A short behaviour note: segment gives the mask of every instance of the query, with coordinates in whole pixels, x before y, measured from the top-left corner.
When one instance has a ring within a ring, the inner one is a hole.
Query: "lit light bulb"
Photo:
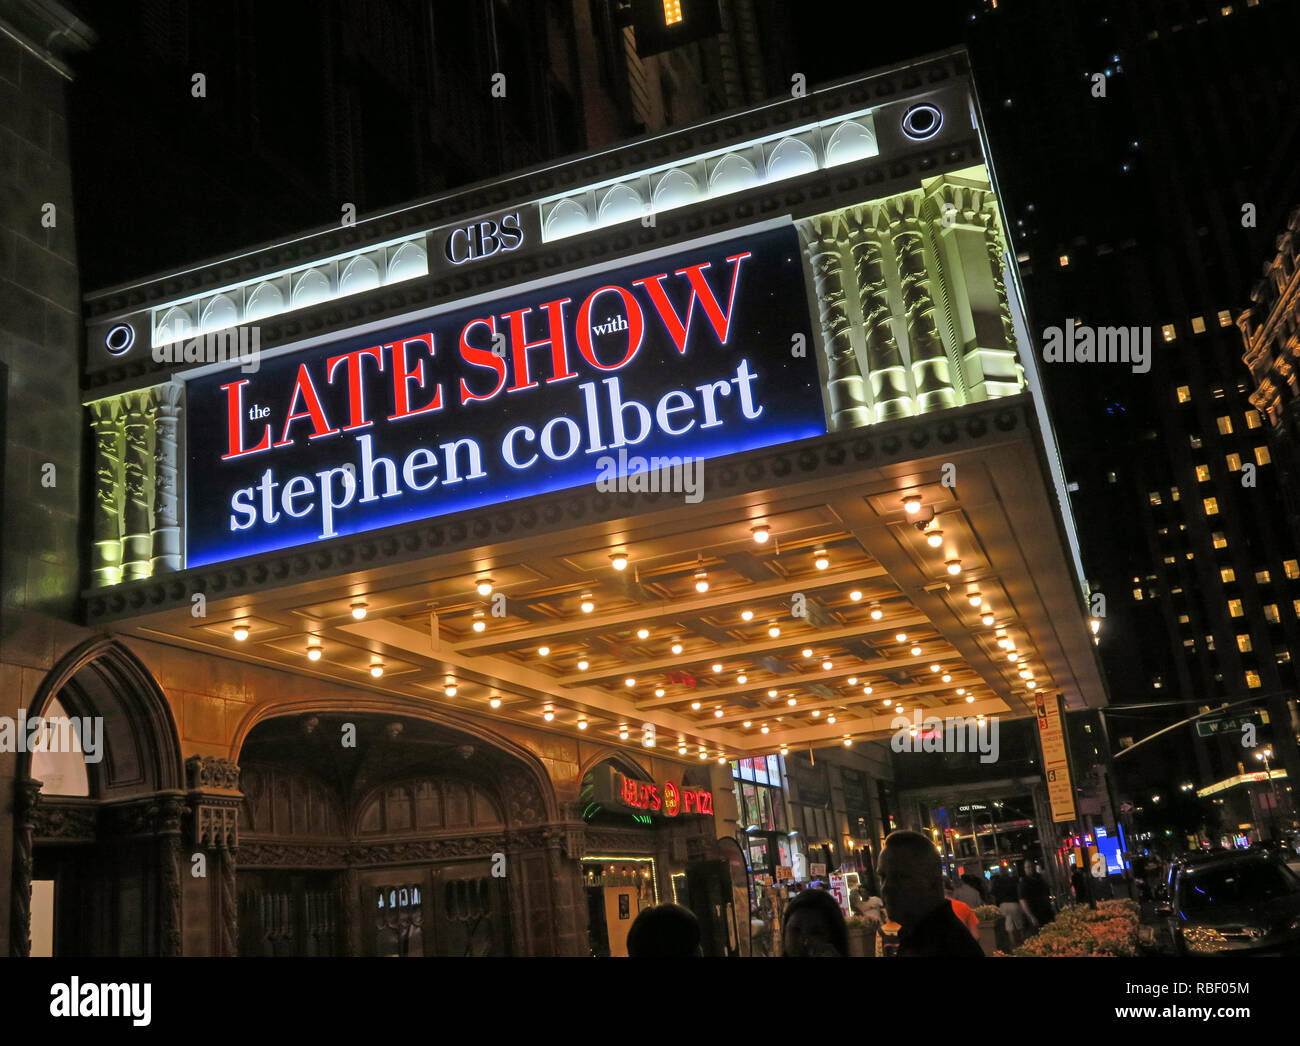
[[[307,657],[312,661],[318,661],[322,657],[323,651],[322,647],[314,641],[307,646]]]
[[[851,738],[845,738],[843,742],[845,747],[850,747],[854,744]]]
[[[665,694],[664,688],[656,688],[654,692],[656,697],[662,698]]]
[[[941,670],[941,666],[937,664],[932,664],[930,667],[930,671],[936,673]]]
[[[699,752],[698,758],[703,761],[703,760],[707,760],[707,752],[703,750]]]
[[[774,698],[778,696],[778,691],[775,689],[769,689],[766,695],[770,698]]]
[[[753,619],[754,615],[752,610],[744,610],[741,614],[741,619],[747,622]]]
[[[1007,657],[1010,662],[1017,662],[1019,659],[1019,654],[1014,651],[1008,653]]]
[[[691,705],[692,710],[696,710],[698,711],[701,707],[701,703],[698,701],[694,701]]]
[[[961,573],[962,568],[960,560],[954,559],[946,562],[946,569],[949,574],[955,576]]]
[[[779,626],[774,624],[769,626],[767,631],[770,638],[777,638],[781,635]]]
[[[801,652],[802,657],[806,659],[813,657],[813,652],[811,648],[804,648]]]
[[[248,637],[250,633],[248,627],[244,625],[238,625],[233,628],[233,636],[236,641],[245,641]]]
[[[878,603],[873,603],[870,613],[870,617],[874,620],[880,620],[883,616],[883,612]]]
[[[585,731],[588,727],[588,721],[585,719],[579,719],[577,725],[577,729]]]
[[[933,548],[939,548],[943,542],[943,532],[939,529],[934,529],[927,532],[926,539],[928,545]]]
[[[828,671],[833,668],[833,662],[829,660],[825,660],[822,664],[823,669]]]
[[[634,677],[629,677],[625,679],[625,685],[628,687],[633,687],[636,681]]]
[[[752,721],[747,720],[742,723],[744,728],[749,729],[752,725]]]
[[[554,712],[552,708],[548,706],[543,713],[544,720],[548,722],[553,721],[554,717]]]
[[[649,635],[649,630],[645,628],[640,628],[642,629],[638,629],[636,634],[639,639],[643,640],[648,639]]]
[[[743,685],[747,683],[748,678],[746,674],[741,674],[737,676],[737,684]]]
[[[719,707],[715,709],[714,716],[717,718],[721,718],[723,715],[723,710]]]
[[[1030,679],[1026,684],[1027,688],[1031,690],[1036,689],[1037,685],[1036,681]]]
[[[489,704],[492,709],[498,709],[502,703],[500,697],[493,697],[489,699]]]
[[[850,600],[856,602],[861,601],[863,595],[861,591],[857,590],[854,590],[849,593]]]
[[[590,593],[582,595],[581,599],[580,608],[583,613],[591,613],[594,609],[594,601]]]
[[[786,756],[788,753],[788,748],[783,745],[779,750],[781,756]]]
[[[680,755],[685,755],[687,752],[687,748],[685,745],[681,745],[677,748]]]
[[[760,731],[763,734],[767,734],[771,731],[768,725],[765,724],[761,726]]]
[[[711,666],[714,673],[720,673],[723,671],[723,667],[721,663],[715,663]]]
[[[857,684],[858,680],[859,679],[855,676],[849,677],[847,681],[848,685],[852,686]]]
[[[694,583],[696,591],[702,594],[708,591],[709,587],[709,583],[707,577],[707,572],[701,570],[695,574],[695,581]]]
[[[921,497],[918,495],[910,495],[903,498],[903,502],[904,508],[907,514],[912,515],[919,514],[921,507]]]
[[[897,632],[895,638],[898,643],[903,643],[907,641],[907,633],[903,632]]]
[[[549,656],[550,650],[549,646],[544,645],[538,648],[538,652],[539,656],[544,657]]]
[[[951,674],[946,673],[941,676],[941,681],[945,683],[951,682],[952,678]]]
[[[755,543],[762,545],[768,542],[770,535],[770,528],[766,525],[759,524],[751,528],[751,534]]]
[[[624,570],[628,564],[628,556],[624,553],[616,553],[610,556],[612,566],[615,570],[620,571]]]
[[[369,669],[370,675],[375,678],[378,678],[382,676],[384,672],[384,665],[381,660],[372,663]]]
[[[984,601],[982,596],[978,589],[976,589],[968,593],[968,600],[971,606],[978,608],[982,605]]]
[[[910,651],[912,656],[920,656],[922,652],[922,648],[918,646],[913,646]]]
[[[827,718],[828,723],[833,724],[836,722],[836,718],[834,714],[830,714]]]
[[[625,729],[621,729],[619,735],[620,739],[626,741],[629,737],[629,732]]]
[[[447,697],[454,697],[457,695],[458,689],[454,683],[448,683],[444,688],[444,692]]]
[[[821,710],[814,709],[811,713],[812,717],[817,718],[821,716]]]
[[[675,655],[680,655],[683,651],[683,645],[679,643],[674,643],[671,647],[671,652]]]
[[[1019,673],[1020,677],[1024,679],[1031,679],[1033,675],[1032,669],[1025,667],[1020,670]]]
[[[956,692],[959,696],[966,694],[966,688],[962,687],[958,687]]]
[[[485,597],[491,594],[493,590],[493,580],[489,577],[483,577],[478,580],[476,584],[476,589],[479,595]]]
[[[368,608],[366,602],[361,599],[352,603],[351,608],[351,614],[355,620],[360,620],[366,617]]]
[[[890,707],[892,704],[892,699],[886,698],[882,702],[884,707]]]
[[[817,550],[814,554],[815,558],[814,563],[817,570],[826,570],[829,565],[829,560],[825,550]]]
[[[982,614],[980,621],[986,626],[994,625],[995,617],[991,612]]]
[[[973,703],[975,699],[974,695],[970,695],[968,694],[965,699],[967,703]]]
[[[719,755],[717,759],[718,764],[723,765],[727,762],[726,755]]]
[[[472,627],[474,632],[481,633],[486,629],[486,622],[481,611],[475,613]]]
[[[589,666],[589,662],[585,659],[580,659],[577,663],[577,668],[581,671],[586,671]]]
[[[787,705],[793,707],[797,705],[797,698],[791,697],[787,699]]]

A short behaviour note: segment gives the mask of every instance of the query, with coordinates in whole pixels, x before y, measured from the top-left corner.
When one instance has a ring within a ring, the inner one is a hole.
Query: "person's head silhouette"
[[[630,957],[673,958],[698,957],[702,956],[699,921],[691,911],[675,903],[664,903],[641,911],[630,928],[627,940],[628,953]]]
[[[845,919],[838,903],[828,892],[818,889],[808,889],[795,896],[787,906],[784,915],[783,954],[792,957],[822,956],[829,957],[848,955],[848,940]]]

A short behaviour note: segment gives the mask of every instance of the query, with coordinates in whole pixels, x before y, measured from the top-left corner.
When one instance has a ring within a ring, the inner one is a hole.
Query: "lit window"
[[[1265,605],[1263,609],[1265,620],[1272,624],[1276,624],[1280,623],[1279,611],[1276,604]]]
[[[1159,689],[1163,687],[1163,680],[1161,676],[1155,676],[1152,681],[1152,685],[1153,689]]]
[[[1173,486],[1170,491],[1172,501],[1176,502],[1180,500],[1180,495],[1179,488]]]
[[[1241,459],[1239,454],[1234,452],[1226,455],[1226,461],[1230,471],[1239,471],[1241,467]]]
[[[1246,422],[1248,429],[1255,429],[1260,427],[1262,423],[1262,419],[1258,411],[1250,410],[1245,413]]]
[[[1239,652],[1251,652],[1253,649],[1251,638],[1249,634],[1238,634],[1236,637]]]
[[[1143,598],[1143,590],[1140,588],[1133,588],[1133,596],[1135,600],[1141,601]]]
[[[1271,578],[1269,570],[1261,570],[1256,572],[1255,577],[1256,584],[1266,585],[1271,583]]]
[[[1213,497],[1203,499],[1204,510],[1206,515],[1214,515],[1218,513],[1217,499]]]
[[[1176,561],[1174,556],[1167,556],[1163,558],[1165,564],[1174,564]]]
[[[1158,506],[1162,504],[1161,497],[1159,492],[1149,492],[1149,504]]]
[[[1188,561],[1194,559],[1194,553],[1190,551],[1186,553],[1185,557]]]
[[[1271,463],[1271,457],[1267,447],[1263,446],[1259,446],[1255,448],[1255,458],[1258,465],[1265,465]]]
[[[1275,658],[1276,662],[1280,664],[1291,662],[1291,656],[1290,651],[1284,648],[1277,653]]]
[[[1285,575],[1288,579],[1295,579],[1300,578],[1300,562],[1293,559],[1284,562],[1283,566]]]
[[[1181,624],[1189,624],[1189,616],[1185,614],[1179,616],[1177,621]]]
[[[666,27],[680,23],[683,20],[681,0],[663,0],[664,15]],[[1231,9],[1229,7],[1225,13],[1230,13]]]
[[[1211,635],[1207,635],[1205,636],[1207,651],[1214,651],[1215,647],[1214,642],[1214,637]]]
[[[1210,471],[1208,465],[1201,464],[1196,466],[1196,475],[1199,482],[1206,482],[1210,480]]]
[[[1070,264],[1069,255],[1061,255],[1059,258],[1059,263],[1060,267],[1066,267]]]
[[[1213,532],[1212,536],[1213,546],[1214,548],[1219,549],[1226,548],[1227,546],[1226,538],[1223,532]]]
[[[1217,425],[1219,433],[1224,435],[1231,434],[1233,430],[1230,418],[1227,416],[1221,416],[1217,418]]]
[[[1182,403],[1190,401],[1190,391],[1188,386],[1179,386],[1176,391],[1178,402]]]
[[[1201,449],[1202,445],[1202,441],[1200,437],[1195,435],[1189,435],[1189,443],[1192,449]]]
[[[1241,599],[1233,599],[1228,601],[1228,606],[1230,617],[1242,617],[1244,612]]]
[[[1295,599],[1297,600],[1293,600],[1293,612],[1297,618],[1300,618],[1300,599]]]
[[[1235,572],[1233,568],[1229,567],[1221,568],[1221,580],[1225,583],[1231,583],[1235,581]]]
[[[1113,484],[1117,482],[1117,474],[1111,470],[1107,475],[1107,479],[1108,483]]]
[[[1232,325],[1232,319],[1230,311],[1225,309],[1218,312],[1218,319],[1221,327],[1227,327]]]
[[[1195,649],[1195,641],[1193,638],[1188,638],[1183,641],[1184,648]]]
[[[1259,688],[1261,685],[1260,675],[1255,671],[1249,670],[1245,673],[1247,686],[1250,688]]]
[[[1233,7],[1230,5],[1225,5],[1221,7],[1221,14],[1224,18],[1230,16],[1233,12]]]
[[[1164,342],[1173,342],[1176,338],[1175,328],[1173,324],[1166,324],[1162,326],[1162,334]]]
[[[1197,334],[1205,333],[1206,328],[1205,325],[1204,318],[1200,316],[1192,317],[1191,323],[1193,332]]]

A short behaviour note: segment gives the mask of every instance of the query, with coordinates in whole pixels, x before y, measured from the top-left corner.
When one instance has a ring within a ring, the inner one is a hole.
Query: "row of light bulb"
[[[920,495],[908,495],[903,498],[904,511],[909,515],[919,514],[922,508],[922,500]],[[943,531],[932,524],[930,528],[925,531],[926,540],[928,545],[933,548],[940,548],[943,543]],[[945,565],[948,575],[956,576],[961,573],[962,567],[959,559],[954,558],[946,561]]]

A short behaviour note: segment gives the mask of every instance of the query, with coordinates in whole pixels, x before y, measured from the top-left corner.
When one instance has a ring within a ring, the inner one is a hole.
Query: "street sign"
[[[1070,777],[1063,722],[1060,711],[1060,694],[1045,694],[1040,691],[1035,694],[1035,700],[1044,772],[1046,777],[1048,795],[1054,824],[1075,820],[1074,791]]]
[[[1259,713],[1247,713],[1238,715],[1200,720],[1195,723],[1198,735],[1202,737],[1207,737],[1239,732],[1245,725],[1250,724],[1258,726],[1263,725]]]

